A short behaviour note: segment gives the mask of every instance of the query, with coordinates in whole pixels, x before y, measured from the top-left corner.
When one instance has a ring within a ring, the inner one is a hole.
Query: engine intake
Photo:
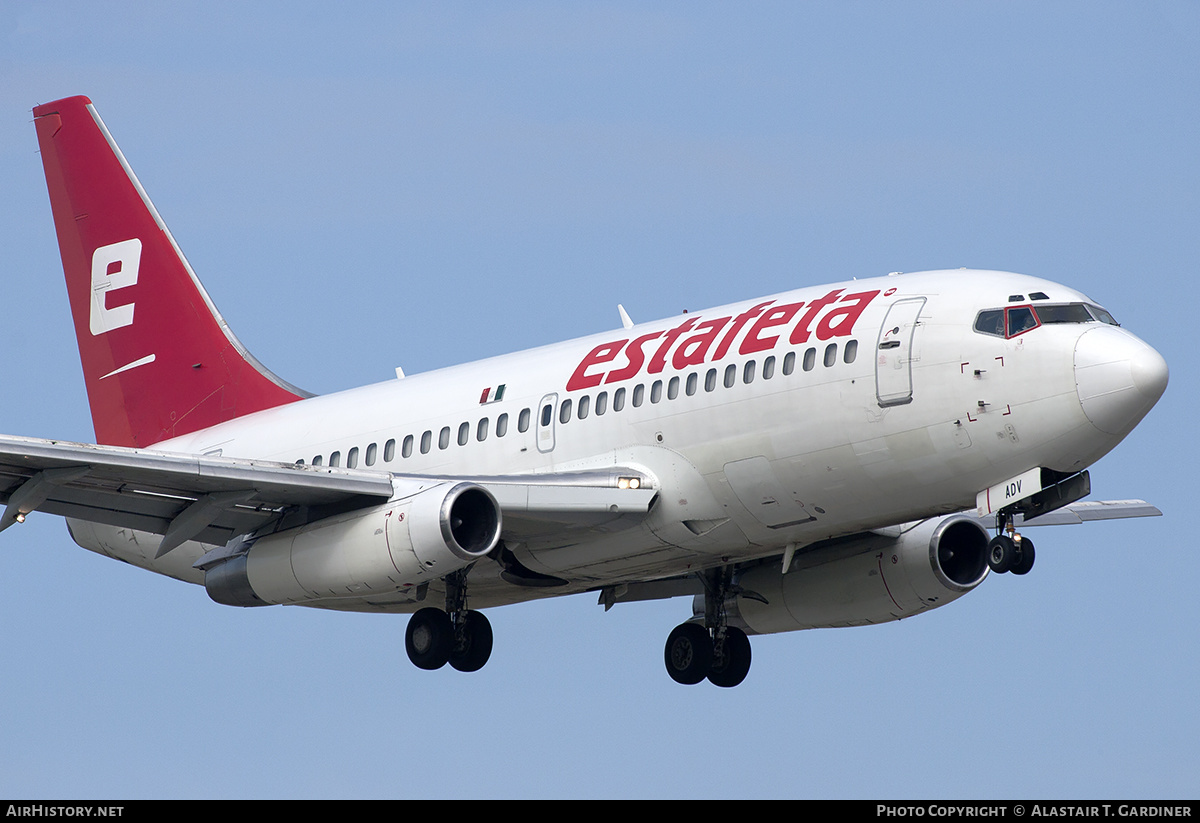
[[[768,603],[740,597],[726,604],[731,621],[750,633],[770,633],[815,628],[857,626],[893,621],[947,604],[975,588],[988,575],[987,554],[988,533],[979,522],[961,514],[924,521],[894,538],[872,533],[797,557],[793,570],[784,576],[774,564],[753,568],[740,578],[741,588],[764,595]]]
[[[416,491],[399,489],[397,497],[385,505],[333,517],[257,539],[248,550],[206,571],[205,585],[210,597],[221,604],[241,606],[307,603],[311,601],[389,593],[445,576],[489,553],[498,544],[501,527],[501,511],[488,489],[470,482],[419,484]]]

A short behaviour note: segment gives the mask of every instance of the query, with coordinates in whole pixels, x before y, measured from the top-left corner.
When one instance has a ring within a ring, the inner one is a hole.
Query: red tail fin
[[[102,445],[144,446],[309,396],[267,371],[231,333],[87,97],[73,97],[39,106],[33,109],[97,440]]]

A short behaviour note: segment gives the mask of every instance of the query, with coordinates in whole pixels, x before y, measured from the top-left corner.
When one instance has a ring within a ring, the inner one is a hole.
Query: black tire
[[[992,538],[988,545],[988,563],[990,570],[998,574],[1009,571],[1015,559],[1016,551],[1014,541],[1005,534]]]
[[[707,677],[710,682],[719,687],[731,688],[740,684],[748,674],[751,664],[751,644],[745,633],[736,627],[727,627],[723,649],[720,661],[714,660]]]
[[[1010,569],[1011,573],[1018,575],[1023,575],[1028,573],[1032,569],[1035,559],[1035,551],[1033,542],[1029,539],[1022,536],[1013,564]]]
[[[493,632],[489,621],[483,613],[474,610],[465,612],[462,638],[455,638],[454,648],[449,657],[449,663],[455,669],[462,672],[476,672],[485,665],[490,657],[493,644]]]
[[[424,608],[413,614],[406,629],[405,645],[410,661],[419,668],[425,670],[436,670],[445,665],[449,658],[453,645],[453,630],[449,616],[446,612],[435,608]]]
[[[678,683],[685,685],[695,685],[707,677],[713,661],[713,644],[706,628],[696,623],[685,623],[678,626],[669,634],[664,651],[665,664],[669,675]]]

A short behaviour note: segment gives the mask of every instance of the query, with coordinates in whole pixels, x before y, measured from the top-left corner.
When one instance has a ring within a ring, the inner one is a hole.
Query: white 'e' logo
[[[121,327],[131,325],[133,321],[134,307],[132,303],[108,309],[105,301],[107,293],[134,285],[137,281],[142,247],[140,239],[135,238],[96,248],[93,255],[91,271],[91,289],[90,330],[93,337]]]

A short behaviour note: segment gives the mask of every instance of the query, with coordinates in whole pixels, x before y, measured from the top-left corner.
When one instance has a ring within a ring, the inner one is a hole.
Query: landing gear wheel
[[[1014,561],[1010,569],[1011,572],[1016,575],[1023,575],[1028,573],[1032,569],[1035,559],[1035,551],[1033,542],[1023,535],[1016,551]]]
[[[1009,571],[1013,564],[1016,556],[1016,549],[1014,541],[1006,535],[1000,535],[991,539],[988,545],[988,564],[991,570],[996,573],[1003,573]]]
[[[420,669],[433,670],[441,668],[449,659],[454,643],[454,633],[449,615],[445,611],[435,608],[424,608],[413,614],[407,626],[405,640],[406,651],[412,663]]]
[[[449,656],[449,663],[455,669],[461,672],[474,672],[482,668],[487,662],[491,654],[493,643],[493,634],[490,623],[484,614],[477,611],[471,610],[463,613],[461,631],[455,632],[454,647]]]
[[[719,660],[715,659],[706,678],[717,687],[729,688],[739,685],[748,674],[751,664],[751,644],[745,633],[736,627],[727,627],[722,652]]]
[[[697,623],[685,623],[678,626],[669,634],[664,651],[665,664],[669,675],[678,683],[685,685],[694,685],[705,679],[711,669],[713,658],[713,643],[707,629]]]

